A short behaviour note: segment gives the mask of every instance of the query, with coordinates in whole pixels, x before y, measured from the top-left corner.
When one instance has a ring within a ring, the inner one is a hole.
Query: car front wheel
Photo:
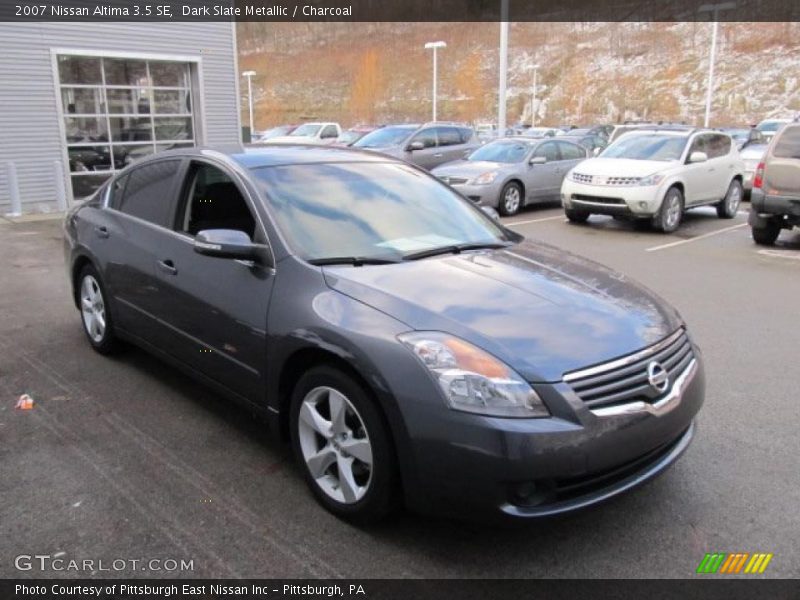
[[[665,196],[660,209],[654,220],[656,227],[665,233],[671,233],[677,230],[680,224],[682,218],[684,202],[682,193],[678,188],[672,187],[667,192]]]
[[[90,343],[95,350],[103,354],[107,354],[117,349],[118,341],[114,334],[112,321],[105,290],[100,277],[94,267],[88,265],[82,269],[79,278],[78,297],[84,331]]]
[[[378,407],[373,399],[355,379],[343,371],[330,366],[320,366],[312,369],[302,376],[292,393],[291,412],[292,445],[297,459],[301,466],[307,483],[318,502],[334,515],[351,522],[361,524],[376,522],[391,512],[399,501],[399,479],[394,451],[388,428]]]
[[[500,195],[499,204],[499,210],[502,215],[507,216],[515,215],[520,209],[522,205],[522,188],[518,183],[512,182],[508,182],[503,188]]]
[[[565,214],[567,218],[570,222],[577,223],[584,223],[589,219],[590,213],[586,211],[578,209],[570,208],[565,208]]]
[[[721,218],[730,219],[735,217],[743,196],[743,189],[741,183],[737,180],[733,180],[730,185],[726,194],[722,201],[716,206],[718,216]]]

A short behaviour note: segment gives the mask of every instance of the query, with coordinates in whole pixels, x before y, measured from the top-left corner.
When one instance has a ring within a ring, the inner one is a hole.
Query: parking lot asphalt
[[[263,423],[139,350],[131,349],[112,359],[94,353],[84,339],[78,313],[69,300],[58,221],[0,226],[0,577],[93,575],[92,571],[16,571],[13,557],[22,554],[47,554],[69,560],[193,560],[193,570],[169,573],[130,567],[97,575],[228,577],[691,577],[706,552],[774,552],[764,577],[800,577],[800,447],[797,373],[800,335],[800,235],[784,233],[775,249],[763,250],[751,242],[744,212],[731,221],[719,220],[711,208],[694,211],[674,236],[639,230],[605,217],[593,217],[587,225],[567,224],[559,207],[526,211],[504,222],[527,236],[597,260],[645,283],[678,308],[704,352],[708,388],[695,441],[680,461],[661,478],[603,506],[558,519],[501,529],[481,524],[436,520],[403,513],[376,528],[358,529],[336,520],[313,502],[286,447],[270,437]],[[24,392],[35,398],[33,410],[15,410],[16,399]]]

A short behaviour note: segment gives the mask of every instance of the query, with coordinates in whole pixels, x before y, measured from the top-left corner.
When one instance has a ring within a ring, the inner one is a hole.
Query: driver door
[[[543,164],[534,164],[527,167],[531,184],[527,189],[526,194],[528,198],[541,200],[560,195],[561,182],[565,172],[565,166],[562,162],[556,141],[548,141],[539,145],[532,154],[531,158],[537,158],[544,157],[547,161]]]
[[[440,147],[439,149],[435,128],[430,127],[421,130],[412,137],[407,143],[407,147],[416,142],[420,142],[425,146],[421,149],[412,151],[406,150],[405,155],[406,160],[428,170],[432,169],[441,162],[442,154]]]
[[[692,141],[685,160],[685,179],[686,183],[685,196],[685,205],[689,206],[704,203],[713,197],[714,182],[714,165],[711,154],[710,134],[698,134]],[[689,163],[690,158],[693,152],[703,152],[710,158],[706,162],[698,163]]]

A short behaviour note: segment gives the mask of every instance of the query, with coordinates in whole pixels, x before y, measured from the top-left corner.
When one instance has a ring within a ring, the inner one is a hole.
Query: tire
[[[733,180],[730,184],[727,192],[722,201],[716,205],[717,214],[719,218],[727,219],[731,219],[735,217],[743,197],[743,189],[741,183],[737,180]]]
[[[665,233],[671,233],[677,230],[681,223],[684,206],[684,200],[682,192],[676,187],[671,187],[666,193],[658,213],[654,218],[654,224],[656,228]]]
[[[110,354],[118,350],[121,344],[115,335],[113,321],[107,295],[100,275],[92,265],[86,265],[80,272],[77,282],[78,303],[84,332],[90,344],[94,350],[102,354]]]
[[[565,208],[565,214],[568,220],[573,223],[585,223],[590,216],[589,212],[583,210],[571,208]]]
[[[522,187],[517,182],[509,182],[503,187],[498,200],[498,208],[500,213],[504,216],[511,216],[517,214],[522,206],[524,201]]]
[[[396,508],[401,498],[397,462],[389,430],[378,406],[371,396],[353,377],[334,367],[325,365],[311,368],[300,379],[292,392],[290,422],[293,450],[307,484],[315,498],[325,509],[342,519],[355,524],[365,525],[380,521]],[[334,410],[343,416],[341,420],[331,417]]]
[[[753,240],[759,245],[772,246],[779,236],[781,228],[780,224],[774,220],[771,219],[766,221],[766,225],[763,227],[753,227],[751,228]]]

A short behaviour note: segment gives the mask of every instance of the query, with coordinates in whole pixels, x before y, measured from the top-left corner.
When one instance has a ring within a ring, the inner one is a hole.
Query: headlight
[[[401,342],[407,346],[433,375],[442,390],[450,408],[461,411],[499,417],[547,417],[550,413],[532,387],[511,368],[487,353],[471,344],[453,336],[438,332],[413,332],[398,336]]]
[[[651,186],[659,184],[663,180],[665,176],[662,174],[655,173],[647,177],[640,178],[637,185],[646,186]]]
[[[478,185],[483,185],[492,183],[496,178],[498,174],[497,172],[487,172],[475,178],[472,183]]]

